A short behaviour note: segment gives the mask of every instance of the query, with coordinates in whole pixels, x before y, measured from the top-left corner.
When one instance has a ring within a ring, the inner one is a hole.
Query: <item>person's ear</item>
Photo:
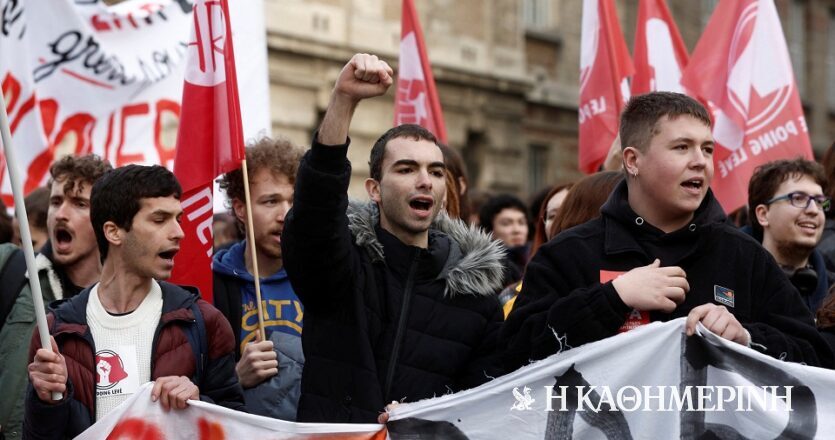
[[[765,229],[769,224],[768,217],[767,219],[768,207],[764,204],[760,204],[755,208],[755,212],[756,220],[759,225]]]
[[[367,178],[365,181],[365,188],[371,200],[377,203],[381,202],[381,196],[380,183],[376,180],[372,178]]]
[[[245,225],[247,224],[246,218],[246,207],[245,202],[235,198],[232,201],[232,206],[233,212],[235,216],[241,223]]]
[[[117,226],[114,222],[108,221],[102,226],[105,238],[111,245],[120,246],[124,239],[124,235],[125,231],[121,228]]]
[[[637,148],[629,146],[623,149],[622,158],[623,156],[623,164],[624,168],[629,175],[635,177],[639,174],[640,159],[641,153]]]

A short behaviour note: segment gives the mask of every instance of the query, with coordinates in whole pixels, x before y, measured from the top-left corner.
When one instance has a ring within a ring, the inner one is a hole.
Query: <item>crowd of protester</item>
[[[326,113],[308,151],[283,139],[261,139],[246,149],[252,212],[246,210],[243,173],[238,169],[219,177],[230,210],[214,217],[213,305],[203,300],[193,288],[168,283],[182,237],[180,187],[174,175],[160,166],[126,166],[115,169],[97,156],[64,157],[51,165],[49,182],[25,199],[53,350],[42,349],[15,218],[0,206],[0,438],[73,438],[128,398],[142,382],[155,381],[151,396],[166,408],[184,409],[192,398],[263,416],[301,422],[384,422],[386,404],[414,401],[474,387],[531,362],[653,322],[685,317],[688,336],[699,322],[721,337],[785,361],[834,369],[835,329],[835,209],[835,144],[821,164],[803,159],[782,160],[759,166],[750,181],[748,207],[729,218],[711,192],[714,147],[707,110],[685,95],[661,92],[633,97],[622,112],[620,134],[604,170],[573,182],[557,182],[541,191],[530,206],[512,194],[489,194],[472,188],[462,156],[419,125],[403,125],[384,132],[371,149],[366,203],[347,199],[351,173],[349,128],[357,105],[386,93],[393,80],[391,67],[373,55],[357,54],[346,64],[336,81]],[[256,301],[255,275],[260,279],[261,308]]]

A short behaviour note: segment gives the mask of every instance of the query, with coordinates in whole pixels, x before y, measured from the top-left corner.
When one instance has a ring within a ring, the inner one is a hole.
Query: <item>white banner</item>
[[[46,182],[50,164],[62,155],[96,153],[118,166],[130,163],[173,165],[176,135],[166,132],[179,121],[186,51],[192,20],[192,3],[187,0],[132,0],[110,7],[98,0],[56,0],[42,1],[0,0],[0,82],[7,103],[14,145],[18,152],[17,159],[24,176],[24,191],[28,192]],[[245,137],[253,137],[260,133],[270,134],[268,75],[262,0],[230,0],[230,5]],[[11,204],[9,180],[3,165],[0,169],[4,202]]]
[[[125,439],[176,440],[264,439],[287,440],[323,439],[356,440],[381,440],[385,438],[384,426],[375,424],[330,424],[296,423],[243,413],[200,401],[190,401],[187,409],[164,411],[158,402],[152,402],[150,394],[153,383],[145,383],[138,392],[76,438],[77,440]]]
[[[393,408],[385,432],[379,424],[298,424],[245,414],[201,402],[191,402],[187,410],[165,412],[149,399],[150,384],[87,431],[79,439],[136,438],[137,433],[150,433],[146,438],[172,439],[217,438],[254,439],[316,438],[432,439],[616,439],[695,438],[746,439],[791,438],[799,439],[830,438],[835,430],[835,371],[783,362],[719,338],[700,325],[697,336],[684,337],[684,318],[665,323],[653,323],[619,335],[558,354],[470,390]]]
[[[591,344],[557,354],[474,389],[438,398],[396,407],[387,426],[390,439],[567,439],[699,438],[709,432],[722,439],[831,438],[835,430],[835,372],[777,360],[715,336],[700,325],[700,336],[686,338],[683,333],[685,317],[668,323],[655,323]]]

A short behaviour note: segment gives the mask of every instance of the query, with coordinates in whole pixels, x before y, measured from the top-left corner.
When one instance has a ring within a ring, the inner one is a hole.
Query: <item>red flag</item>
[[[230,17],[226,0],[197,0],[193,7],[193,28],[189,45],[174,168],[175,173],[183,188],[182,204],[184,211],[182,225],[185,235],[175,260],[171,282],[196,286],[207,301],[212,302],[212,274],[211,269],[212,241],[212,181],[218,175],[239,167],[245,155],[235,69]]]
[[[446,130],[431,68],[426,52],[423,35],[413,0],[403,0],[401,38],[394,121],[395,126],[403,124],[418,124],[432,132],[443,143],[447,142]]]
[[[579,118],[579,168],[588,174],[597,171],[605,159],[613,141],[618,133],[619,113],[629,96],[628,78],[634,71],[618,20],[613,0],[584,0],[583,9],[581,44]]]
[[[712,104],[715,124],[713,134],[718,147],[714,155],[715,175],[712,186],[714,193],[725,210],[729,212],[747,204],[747,186],[754,169],[761,164],[778,159],[798,157],[813,158],[804,115],[792,70],[789,54],[779,18],[772,0],[722,0],[716,8],[681,79],[684,86]]]
[[[688,62],[688,54],[677,27],[667,7],[665,0],[641,0],[639,6],[633,56],[635,67],[635,73],[631,82],[631,95],[637,95],[655,91],[668,91],[684,93],[684,89],[680,84],[682,73]]]

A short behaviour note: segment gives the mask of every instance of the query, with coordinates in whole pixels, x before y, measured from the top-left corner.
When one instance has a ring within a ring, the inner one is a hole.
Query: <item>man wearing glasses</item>
[[[749,183],[749,217],[753,235],[775,259],[797,290],[813,314],[818,310],[832,283],[831,274],[827,272],[823,257],[815,248],[821,239],[825,220],[825,212],[830,209],[831,199],[823,194],[826,181],[824,170],[818,163],[801,159],[775,161],[765,164],[756,169]]]

